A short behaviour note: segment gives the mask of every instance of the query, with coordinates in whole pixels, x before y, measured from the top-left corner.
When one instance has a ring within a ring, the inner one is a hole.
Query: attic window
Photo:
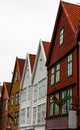
[[[63,44],[64,34],[64,29],[63,27],[60,31],[60,43],[58,44],[62,45]]]

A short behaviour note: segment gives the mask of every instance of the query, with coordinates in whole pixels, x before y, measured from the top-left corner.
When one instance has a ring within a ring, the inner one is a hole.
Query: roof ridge
[[[80,6],[78,3],[71,3],[67,1],[68,2],[66,2],[62,0],[61,1],[61,3],[65,3],[70,5],[79,6]]]

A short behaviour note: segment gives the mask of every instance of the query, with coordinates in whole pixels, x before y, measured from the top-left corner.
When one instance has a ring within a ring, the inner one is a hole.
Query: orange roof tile
[[[62,6],[63,7],[65,11],[67,16],[68,16],[69,20],[71,23],[75,31],[77,30],[78,24],[80,20],[80,5],[70,4],[72,3],[61,2]]]
[[[30,54],[29,55],[31,68],[31,73],[33,70],[34,63],[35,61],[36,55]]]

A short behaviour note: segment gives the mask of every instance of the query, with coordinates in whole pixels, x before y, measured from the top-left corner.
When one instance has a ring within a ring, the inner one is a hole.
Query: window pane
[[[64,44],[63,43],[64,35],[64,30],[63,27],[60,31],[60,45]]]
[[[52,95],[50,98],[50,116],[54,115],[53,114],[53,104]]]
[[[68,76],[72,75],[72,55],[71,53],[68,57],[68,63],[67,67],[68,65],[67,69],[68,67],[67,73],[68,71]]]
[[[54,83],[54,78],[55,74],[54,71],[54,67],[52,67],[51,70],[51,87]]]
[[[56,82],[59,82],[60,80],[60,66],[59,62],[56,66]]]

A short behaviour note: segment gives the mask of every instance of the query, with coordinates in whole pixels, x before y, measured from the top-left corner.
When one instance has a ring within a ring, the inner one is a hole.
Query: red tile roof
[[[30,54],[29,55],[31,68],[31,73],[33,70],[34,63],[35,61],[36,55]]]
[[[17,58],[19,65],[20,71],[20,75],[22,79],[23,68],[24,70],[25,59]]]
[[[77,32],[79,27],[80,21],[80,6],[78,5],[73,4],[61,1],[59,7],[56,19],[54,28],[51,41],[51,43],[48,55],[46,65],[48,65],[50,58],[50,57],[52,50],[53,42],[52,41],[54,41],[56,32],[57,30],[58,23],[61,10],[62,9],[63,9],[67,18],[67,19],[71,26],[74,34],[77,36]]]
[[[74,31],[76,31],[78,26],[78,24],[80,21],[80,5],[70,4],[72,3],[61,2],[61,4],[66,13],[66,14],[74,29]]]
[[[45,53],[46,57],[47,58],[50,45],[50,42],[44,41],[42,41]]]

